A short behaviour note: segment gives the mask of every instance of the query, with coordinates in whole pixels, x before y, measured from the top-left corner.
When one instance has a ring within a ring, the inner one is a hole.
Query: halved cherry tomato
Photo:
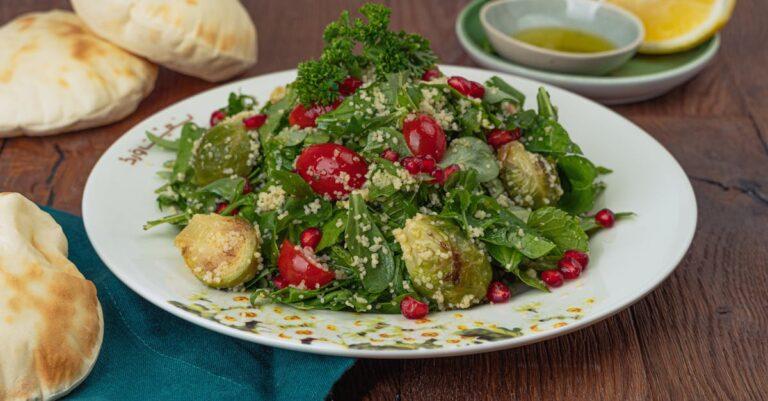
[[[330,105],[324,106],[315,104],[308,108],[301,104],[296,105],[289,115],[289,124],[293,126],[293,124],[301,128],[316,127],[316,120],[319,116],[335,109],[341,104],[341,100],[338,100]]]
[[[337,200],[345,197],[355,189],[361,188],[366,181],[367,165],[363,158],[355,152],[341,145],[330,143],[312,145],[304,149],[296,161],[296,169],[299,175],[308,183],[315,193],[333,200]]]
[[[402,131],[407,145],[413,154],[418,157],[423,157],[430,156],[436,161],[440,161],[445,153],[446,145],[446,136],[441,126],[431,116],[424,114],[417,114],[419,115],[407,117],[403,123]]]
[[[310,251],[294,245],[287,239],[281,244],[280,253],[278,259],[278,267],[282,281],[288,285],[301,286],[303,281],[304,287],[308,289],[315,289],[324,286],[335,279],[335,274],[331,271],[321,266],[318,262],[314,261]]]

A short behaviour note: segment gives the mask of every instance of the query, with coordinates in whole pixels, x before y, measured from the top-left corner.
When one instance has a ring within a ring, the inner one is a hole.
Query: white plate
[[[253,308],[247,303],[247,295],[207,289],[190,274],[172,243],[176,229],[166,226],[143,232],[142,224],[163,214],[156,207],[154,190],[162,183],[155,173],[173,155],[150,145],[144,132],[160,133],[188,118],[205,125],[212,110],[226,103],[228,93],[239,90],[265,100],[274,86],[289,83],[295,76],[295,71],[285,71],[247,79],[218,87],[175,104],[136,125],[107,150],[91,173],[83,197],[83,214],[87,233],[100,257],[118,278],[147,300],[174,315],[223,334],[271,346],[314,353],[373,358],[425,358],[485,352],[529,344],[583,328],[622,310],[651,291],[673,271],[691,243],[696,224],[696,204],[691,185],[678,163],[658,142],[626,119],[589,100],[557,88],[548,88],[565,126],[590,159],[615,171],[606,177],[608,188],[600,203],[618,211],[634,211],[637,216],[597,235],[592,242],[592,259],[589,269],[579,278],[550,293],[527,291],[514,296],[507,304],[485,305],[468,310],[436,313],[421,321],[409,321],[400,316],[321,311],[301,311],[285,306],[271,305]],[[440,68],[448,75],[460,75],[483,82],[495,73],[477,69],[445,66]],[[540,84],[531,80],[499,74],[533,100]],[[169,130],[171,136],[178,134],[178,128]]]

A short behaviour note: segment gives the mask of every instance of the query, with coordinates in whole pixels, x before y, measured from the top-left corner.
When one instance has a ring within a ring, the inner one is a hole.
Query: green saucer
[[[489,0],[475,0],[462,10],[457,20],[455,29],[461,44],[473,60],[485,67],[545,82],[568,89],[606,104],[615,104],[635,102],[659,96],[690,79],[703,69],[716,54],[720,44],[720,37],[716,35],[708,41],[689,51],[664,56],[637,55],[620,68],[604,76],[573,75],[540,70],[517,64],[503,58],[494,51],[486,37],[479,18],[480,9]]]

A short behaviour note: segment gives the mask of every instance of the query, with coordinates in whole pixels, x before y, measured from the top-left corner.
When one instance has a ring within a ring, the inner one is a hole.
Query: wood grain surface
[[[330,398],[336,400],[630,400],[768,400],[768,210],[768,23],[768,0],[739,0],[732,20],[723,33],[723,46],[715,61],[696,78],[659,99],[613,108],[648,131],[676,157],[691,178],[699,205],[699,227],[690,251],[673,275],[646,298],[626,310],[587,329],[546,342],[507,351],[465,357],[408,361],[361,360],[336,384]],[[19,138],[0,140],[0,191],[18,191],[37,202],[79,214],[83,187],[89,172],[104,150],[134,124],[170,104],[215,85],[162,69],[154,91],[129,118],[109,126],[46,138]],[[244,1],[259,29],[259,62],[245,75],[255,75],[294,67],[298,61],[320,54],[322,28],[344,8],[354,8],[362,2],[321,0]],[[431,0],[390,1],[395,26],[426,35],[445,64],[474,65],[459,45],[454,32],[454,21],[465,1]],[[67,1],[8,1],[0,1],[0,24],[26,12],[69,7]]]

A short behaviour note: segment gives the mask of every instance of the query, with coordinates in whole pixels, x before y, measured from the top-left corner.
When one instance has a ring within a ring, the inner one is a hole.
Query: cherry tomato
[[[289,115],[289,124],[298,126],[301,128],[316,127],[316,120],[319,116],[335,109],[341,104],[341,100],[337,100],[332,105],[324,106],[315,104],[308,108],[301,104],[296,105]]]
[[[337,200],[345,197],[355,189],[361,188],[366,180],[365,176],[368,170],[367,164],[362,157],[353,151],[341,145],[330,143],[312,145],[304,149],[297,159],[296,168],[299,175],[308,183],[315,193],[326,197],[332,200]]]
[[[413,154],[418,157],[423,157],[430,156],[436,161],[440,161],[445,153],[446,145],[446,137],[444,132],[440,125],[431,117],[425,114],[419,114],[415,116],[409,116],[403,123],[402,131],[407,145]]]
[[[323,267],[315,261],[312,253],[300,247],[294,245],[287,239],[281,244],[280,253],[278,259],[278,267],[282,281],[288,285],[301,286],[302,282],[305,288],[310,289],[315,289],[324,286],[335,279],[335,274],[331,271]]]
[[[363,81],[357,78],[351,76],[347,76],[339,85],[339,93],[344,96],[348,96],[355,93],[359,87],[363,85]]]
[[[477,82],[468,80],[465,78],[457,76],[453,76],[448,79],[448,84],[459,92],[466,96],[473,98],[482,98],[485,92],[485,88],[481,84]]]

